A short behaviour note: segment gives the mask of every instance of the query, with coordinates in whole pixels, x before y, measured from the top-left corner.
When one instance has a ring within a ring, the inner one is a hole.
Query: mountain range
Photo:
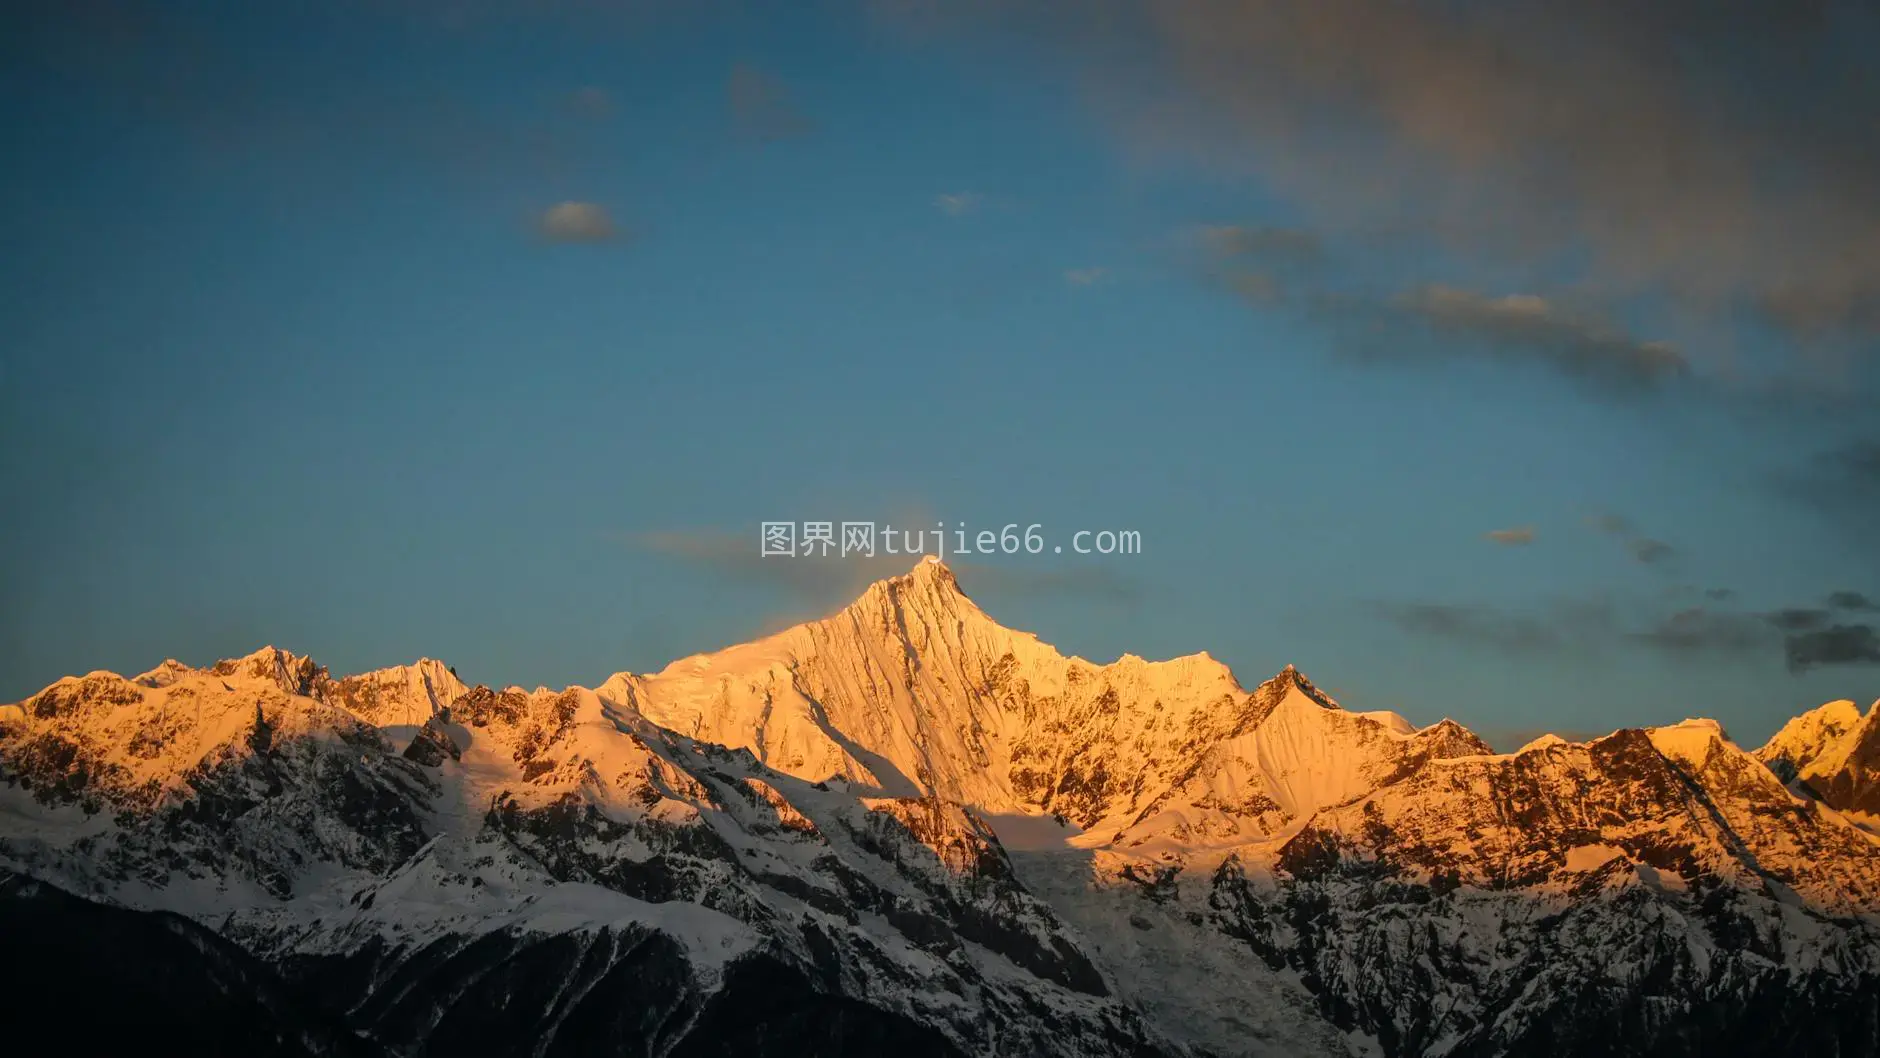
[[[1551,735],[1501,754],[1453,720],[1419,728],[1394,713],[1347,710],[1292,667],[1250,689],[1209,655],[1096,665],[997,623],[971,602],[948,567],[929,558],[830,615],[758,641],[561,691],[467,685],[438,660],[347,677],[275,647],[199,669],[170,660],[134,678],[103,672],[63,679],[0,713],[0,957],[12,1010],[49,1023],[81,1054],[171,1048],[226,1055],[1034,1055],[1121,1056],[1880,1055],[1880,708],[1835,701],[1793,719],[1760,749],[1744,750],[1702,718],[1574,743]]]

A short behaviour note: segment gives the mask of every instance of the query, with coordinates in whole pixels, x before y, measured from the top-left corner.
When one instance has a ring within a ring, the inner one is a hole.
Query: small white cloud
[[[540,221],[540,233],[550,241],[562,243],[592,243],[612,241],[621,235],[607,210],[597,203],[568,201],[553,206],[544,213]]]
[[[1109,274],[1105,268],[1099,267],[1067,270],[1064,274],[1065,282],[1073,286],[1085,287],[1099,284],[1109,279]]]
[[[977,211],[982,201],[982,197],[976,193],[963,191],[952,193],[944,193],[937,196],[934,201],[935,206],[945,213],[952,216],[961,216]]]

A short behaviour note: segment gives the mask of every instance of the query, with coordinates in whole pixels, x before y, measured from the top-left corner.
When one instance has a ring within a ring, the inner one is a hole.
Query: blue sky
[[[1874,87],[1850,78],[1872,24],[1701,23],[1715,46],[1669,72],[1638,58],[1702,20],[1692,4],[1633,25],[1615,4],[1590,5],[1573,74],[1481,63],[1479,28],[1406,4],[1388,56],[1351,5],[1150,3],[969,5],[942,13],[915,5],[409,4],[380,0],[287,15],[269,5],[96,3],[26,15],[0,63],[0,122],[10,146],[0,227],[0,479],[9,501],[0,571],[0,699],[21,697],[65,673],[215,660],[274,642],[346,672],[435,655],[477,682],[558,685],[651,668],[828,610],[889,565],[756,563],[759,521],[829,519],[1141,531],[1143,555],[1001,557],[959,564],[962,584],[993,616],[1094,660],[1211,651],[1251,684],[1292,661],[1352,705],[1458,719],[1495,738],[1717,716],[1744,742],[1821,700],[1880,697],[1871,599],[1880,598],[1880,429],[1875,429],[1874,161],[1836,131]],[[1806,62],[1774,68],[1745,44],[1789,32]],[[1548,39],[1546,18],[1517,4],[1511,47]]]

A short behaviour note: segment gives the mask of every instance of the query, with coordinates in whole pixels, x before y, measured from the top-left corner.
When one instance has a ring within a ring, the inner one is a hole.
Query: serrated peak
[[[870,609],[883,606],[949,616],[970,615],[985,616],[961,588],[955,574],[943,561],[933,556],[924,556],[906,573],[876,581],[867,587],[848,609]]]
[[[1321,707],[1329,709],[1342,709],[1337,701],[1319,689],[1294,665],[1288,663],[1276,676],[1262,684],[1256,693],[1266,692],[1277,698],[1292,690],[1296,690]]]
[[[906,581],[911,584],[930,588],[937,591],[948,591],[962,595],[957,577],[944,561],[936,556],[928,555],[918,560],[909,572],[896,579]]]
[[[269,645],[241,657],[219,661],[207,671],[215,676],[252,678],[271,682],[290,694],[303,695],[314,693],[327,675],[326,669],[309,658]]]
[[[945,574],[951,576],[951,571],[942,558],[935,555],[922,555],[910,571],[910,575],[920,575],[924,573],[931,575]]]

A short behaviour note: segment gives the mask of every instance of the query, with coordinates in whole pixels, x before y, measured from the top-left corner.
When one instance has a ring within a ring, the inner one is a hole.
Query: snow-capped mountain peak
[[[1798,771],[1824,756],[1861,722],[1863,716],[1854,701],[1843,699],[1829,702],[1793,717],[1756,752],[1767,762],[1786,761]]]
[[[1787,781],[1797,781],[1832,806],[1873,822],[1880,822],[1880,702],[1873,703],[1864,714],[1851,700],[1832,701],[1793,718],[1756,752],[1756,756]]]
[[[188,952],[241,948],[251,977],[322,989],[317,1008],[347,1011],[343,1036],[396,1053],[588,1053],[599,1040],[660,1054],[737,1051],[699,1034],[761,1021],[774,1006],[807,1023],[860,1024],[873,1052],[901,1040],[910,1054],[1064,1053],[1192,1058],[1243,1053],[1251,1039],[1279,1054],[1490,1055],[1555,1052],[1697,1055],[1763,1032],[1770,1052],[1807,1038],[1836,1053],[1878,1053],[1807,1035],[1815,1024],[1868,1026],[1880,969],[1880,839],[1861,827],[1880,788],[1880,712],[1837,701],[1802,715],[1752,757],[1711,720],[1623,730],[1583,743],[1547,736],[1500,755],[1452,719],[1418,728],[1396,712],[1343,707],[1291,664],[1249,691],[1210,654],[1095,664],[997,622],[967,597],[952,569],[925,559],[824,618],[589,689],[468,686],[433,658],[337,679],[308,658],[271,647],[199,670],[171,659],[130,681],[105,671],[65,678],[0,714],[0,902],[60,887],[84,908],[178,910],[191,919]],[[1649,979],[1653,1007],[1640,1015],[1627,1003]]]
[[[434,659],[422,658],[416,662],[328,681],[316,689],[319,696],[342,705],[361,717],[381,726],[398,725],[407,726],[422,725],[434,714],[450,705],[469,690],[449,665]]]
[[[1261,684],[1253,693],[1263,698],[1271,698],[1276,701],[1289,694],[1298,694],[1323,708],[1330,709],[1342,708],[1336,700],[1321,690],[1294,665],[1288,663],[1275,676]]]

